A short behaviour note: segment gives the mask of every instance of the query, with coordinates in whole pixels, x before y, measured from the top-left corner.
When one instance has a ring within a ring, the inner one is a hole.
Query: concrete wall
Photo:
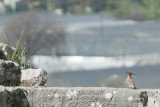
[[[66,88],[48,87],[31,88],[19,87],[0,87],[0,107],[51,107],[147,107],[145,106],[152,107],[160,107],[160,89],[139,89],[133,90],[134,89],[112,88],[84,87],[78,87],[74,88],[70,87]]]

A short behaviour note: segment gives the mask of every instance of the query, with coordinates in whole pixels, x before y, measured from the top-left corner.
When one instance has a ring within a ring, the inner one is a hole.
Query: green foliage
[[[109,13],[118,17],[123,18],[128,18],[138,20],[156,19],[160,19],[160,0],[21,0],[20,2],[22,3],[19,3],[24,5],[18,5],[20,6],[16,8],[19,9],[15,11],[18,11],[23,10],[26,4],[27,9],[32,11],[33,10],[38,10],[53,11],[56,9],[62,9],[64,13],[68,13],[66,12],[73,13],[84,13],[88,12],[84,9],[87,7],[92,7],[90,8],[94,11],[92,12],[100,12]],[[10,11],[9,7],[8,10],[9,11]],[[0,0],[2,1],[4,0]]]
[[[25,68],[23,69],[26,69],[28,61],[30,60],[33,55],[28,55],[27,52],[29,49],[27,45],[27,43],[25,43],[21,48],[20,46],[21,40],[22,42],[22,37],[23,33],[22,33],[18,41],[17,42],[16,47],[11,55],[11,53],[9,53],[7,60],[9,60],[17,63],[21,66]]]
[[[102,10],[106,7],[106,0],[91,0],[90,3],[90,7],[96,12],[98,12]]]

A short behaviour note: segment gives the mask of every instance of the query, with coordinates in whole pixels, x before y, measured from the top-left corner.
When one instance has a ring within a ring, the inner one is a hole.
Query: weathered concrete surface
[[[29,87],[28,88],[24,87],[9,87],[3,88],[5,87],[0,87],[0,103],[1,107],[12,107],[10,106],[17,107],[160,107],[160,89],[140,89],[132,90],[134,89],[112,88],[108,88],[89,87],[87,88],[83,87],[71,88],[73,87],[67,88],[61,88],[51,87],[45,88],[41,87],[37,88]]]

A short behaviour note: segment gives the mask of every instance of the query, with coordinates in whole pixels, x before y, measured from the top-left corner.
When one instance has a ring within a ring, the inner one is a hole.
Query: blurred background
[[[48,73],[48,79],[47,86],[57,87],[77,87],[81,86],[88,87],[94,86],[101,87],[126,87],[124,83],[127,76],[126,71],[132,72],[136,74],[133,78],[138,88],[160,88],[160,21],[160,0],[0,0],[0,42],[6,43],[12,46],[15,46],[23,31],[23,39],[21,43],[22,45],[27,42],[29,48],[28,52],[32,57],[29,63],[36,67],[45,69]]]

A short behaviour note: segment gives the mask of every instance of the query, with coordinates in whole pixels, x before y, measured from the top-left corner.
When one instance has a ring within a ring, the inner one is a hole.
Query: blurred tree
[[[40,15],[33,13],[20,13],[20,14],[11,19],[5,23],[2,30],[5,34],[9,43],[13,45],[13,44],[15,45],[17,40],[20,38],[20,35],[22,31],[24,31],[23,38],[23,45],[26,41],[29,45],[30,51],[29,53],[34,53],[43,48],[49,47],[53,48],[53,46],[56,48],[65,41],[65,31],[64,27],[61,23],[57,21],[53,18],[52,20],[47,19],[47,17],[43,16],[42,18]],[[4,42],[6,41],[4,40],[3,40]],[[49,51],[49,48],[48,49]]]
[[[106,6],[106,0],[90,0],[90,7],[96,12],[102,11]]]
[[[28,4],[29,9],[34,10],[47,10],[47,0],[24,0],[20,2]]]
[[[70,11],[73,13],[82,13],[80,12],[84,13],[85,12],[85,8],[88,6],[89,6],[91,0],[68,0],[69,2],[70,7],[69,10],[70,8],[69,12]]]
[[[71,12],[72,13],[79,13],[80,11],[84,11],[85,10],[85,6],[86,7],[89,5],[90,1],[91,0],[53,0],[54,7],[55,9],[59,8],[57,9],[62,9],[63,11],[63,13]]]
[[[46,2],[47,6],[47,10],[50,11],[54,10],[54,0],[47,0],[47,4]]]
[[[63,13],[67,13],[69,9],[69,0],[54,0],[54,4],[55,8],[58,8],[63,10]]]
[[[28,11],[28,5],[25,3],[21,2],[17,2],[16,5],[15,11],[18,12],[24,11]]]
[[[63,13],[81,13],[100,12],[109,13],[119,18],[128,19],[128,18],[137,20],[154,19],[160,19],[160,0],[20,0],[20,1],[18,0],[19,4],[17,3],[16,11],[18,12],[24,10],[24,11],[33,10],[42,10],[53,11],[56,9],[62,9]],[[6,5],[6,9],[8,13],[9,12],[13,11],[13,10],[10,5]],[[4,0],[0,0],[0,1],[4,2]],[[87,12],[87,10],[89,11],[91,12]],[[62,11],[57,11],[60,12]]]

